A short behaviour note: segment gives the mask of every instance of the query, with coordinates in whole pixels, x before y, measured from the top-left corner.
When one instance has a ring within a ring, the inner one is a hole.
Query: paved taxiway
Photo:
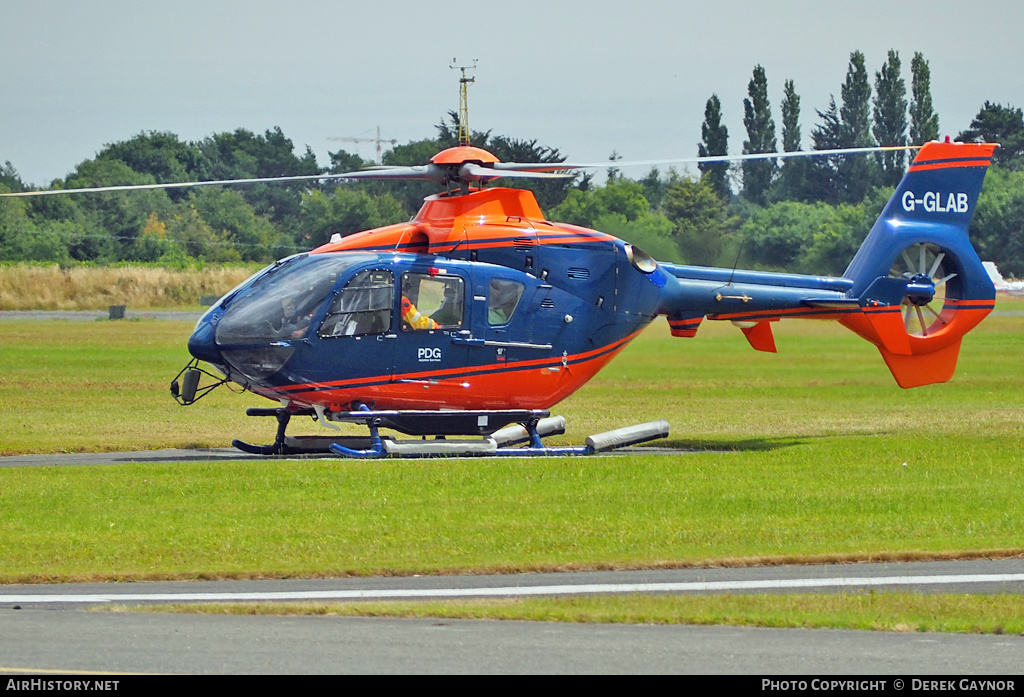
[[[359,592],[369,599],[414,590],[426,595],[449,595],[453,589],[470,596],[487,595],[495,589],[577,587],[580,593],[593,586],[772,582],[778,592],[834,589],[839,578],[863,579],[861,588],[893,588],[890,579],[918,579],[919,583],[899,586],[923,592],[1009,592],[1024,595],[1024,559],[930,562],[479,576],[0,586],[0,671],[30,670],[219,673],[538,673],[799,673],[896,675],[923,674],[1015,674],[1024,662],[1024,637],[683,626],[562,624],[502,621],[404,620],[373,618],[223,616],[94,612],[88,608],[114,602],[187,602],[200,593],[209,599],[260,596],[328,598],[339,592]]]
[[[594,625],[508,621],[406,620],[366,618],[232,616],[106,613],[7,608],[0,610],[0,671],[106,671],[144,673],[238,674],[337,673],[553,673],[828,674],[905,675],[938,674],[1019,674],[1024,656],[1024,641],[1021,637],[819,630],[639,625]]]

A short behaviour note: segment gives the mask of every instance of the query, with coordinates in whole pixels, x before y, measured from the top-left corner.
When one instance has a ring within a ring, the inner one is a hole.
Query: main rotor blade
[[[496,170],[551,171],[570,169],[584,169],[615,168],[633,166],[651,166],[675,164],[706,163],[717,163],[772,159],[785,159],[803,157],[821,157],[860,154],[866,153],[917,149],[921,146],[875,146],[871,147],[826,150],[744,154],[650,160],[611,160],[594,163],[530,163],[496,162],[489,165]]]
[[[424,179],[444,184],[447,175],[444,169],[434,164],[428,164],[421,166],[377,166],[366,169],[348,173],[327,176],[331,178],[358,179],[390,179],[395,178],[418,179]]]
[[[578,169],[595,169],[612,167],[649,166],[672,164],[705,163],[847,155],[875,152],[916,149],[920,146],[883,146],[875,147],[812,151],[802,151],[665,159],[660,160],[612,161],[593,163],[528,163],[494,162],[485,167],[474,163],[465,163],[460,167],[459,176],[469,181],[489,180],[501,177],[524,178],[563,178],[569,175],[542,173]],[[387,179],[400,178],[423,179],[443,184],[455,180],[453,173],[441,166],[430,163],[426,165],[405,167],[381,165],[349,173],[306,175],[243,179],[90,187],[6,193],[0,193],[0,197],[21,197],[59,195],[74,193],[94,193],[183,188],[209,186],[225,186],[264,183],[290,183],[337,179]]]
[[[371,169],[339,174],[325,173],[321,174],[258,178],[130,185],[119,185],[6,193],[0,193],[0,197],[21,197],[89,193],[137,191],[142,190],[171,189],[210,186],[225,186],[264,183],[284,183],[339,179],[371,179],[404,178],[425,179],[441,183],[445,182],[443,170],[435,165],[429,164],[424,166],[402,167],[378,166]]]
[[[506,170],[496,171],[489,167],[468,163],[462,165],[459,169],[459,176],[467,181],[490,180],[500,178],[558,179],[570,178],[575,175],[564,173],[553,173],[538,171]]]
[[[21,197],[55,195],[74,193],[92,193],[181,188],[222,185],[232,185],[274,182],[292,182],[316,180],[336,177],[339,175],[321,175],[309,175],[263,178],[185,182],[147,184],[73,188],[67,189],[55,189],[10,193],[0,193],[0,197]]]

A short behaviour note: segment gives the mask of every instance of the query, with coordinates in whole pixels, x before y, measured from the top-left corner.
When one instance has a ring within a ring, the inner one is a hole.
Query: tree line
[[[356,183],[325,179],[319,183],[261,183],[230,187],[208,187],[0,199],[0,261],[50,261],[64,264],[136,261],[175,265],[202,262],[267,261],[323,244],[336,232],[343,235],[409,219],[419,208],[425,196],[438,192],[433,183],[416,181],[364,181]],[[49,187],[64,189],[121,185],[312,175],[353,171],[376,164],[341,150],[330,154],[331,164],[321,167],[309,147],[301,154],[278,127],[259,135],[245,129],[213,135],[197,142],[184,142],[171,132],[147,132],[107,146]],[[563,161],[557,150],[528,141],[476,131],[473,143],[488,148],[502,160]],[[438,136],[398,146],[386,154],[385,164],[422,165],[440,150],[458,143],[458,131],[446,120],[436,127]],[[550,180],[531,184],[542,206],[549,208],[563,200],[574,181]],[[0,170],[0,191],[23,191],[31,189],[8,160]]]
[[[695,264],[742,265],[810,273],[841,273],[909,164],[903,150],[870,156],[803,158],[699,165],[699,177],[655,169],[636,179],[625,177],[610,160],[607,181],[598,185],[591,175],[527,182],[550,219],[600,229],[635,243],[662,260]],[[328,180],[310,184],[260,184],[0,200],[0,261],[42,261],[62,263],[152,262],[172,266],[211,262],[268,261],[324,243],[333,233],[347,234],[409,219],[437,186],[429,182],[392,180],[360,181]],[[329,153],[331,163],[321,166],[308,147],[301,153],[278,127],[259,134],[241,128],[189,143],[168,132],[145,132],[106,147],[50,187],[63,188],[343,173],[375,164],[343,150]],[[939,137],[939,118],[931,102],[929,62],[918,52],[911,62],[909,94],[898,53],[891,50],[871,81],[863,53],[853,52],[837,99],[832,97],[810,132],[810,148],[818,150],[885,145],[919,144]],[[987,102],[956,140],[1000,142],[972,227],[972,238],[984,258],[995,260],[1007,275],[1024,275],[1024,118],[1020,109]],[[743,101],[744,153],[780,152],[765,69],[755,66]],[[435,126],[435,137],[396,146],[384,155],[384,165],[419,165],[458,141],[457,116],[451,112]],[[562,162],[560,150],[532,140],[477,131],[470,140],[505,161]],[[781,152],[803,148],[801,100],[793,80],[785,80],[780,104]],[[715,93],[707,100],[699,156],[728,154],[729,139],[720,98]],[[0,170],[1,191],[29,190],[9,161]]]
[[[733,214],[733,225],[722,225],[703,237],[730,240],[751,264],[807,273],[841,273],[904,174],[912,156],[902,149],[863,156],[800,158],[743,162],[739,167],[717,164],[702,164],[700,182],[713,190]],[[811,150],[918,145],[940,138],[939,118],[931,98],[929,62],[918,52],[911,61],[909,95],[898,51],[890,50],[871,81],[863,52],[852,52],[838,102],[833,94],[826,109],[815,109],[819,121],[811,130]],[[995,260],[1007,274],[1024,275],[1024,115],[1020,109],[986,101],[970,124],[954,138],[961,142],[1000,142],[971,227],[972,239],[983,258]],[[755,66],[742,103],[746,138],[741,149],[744,154],[779,152],[764,67]],[[785,80],[780,108],[782,152],[802,150],[801,102],[793,80]],[[707,100],[699,150],[701,156],[727,154],[729,133],[722,122],[722,105],[716,93]]]

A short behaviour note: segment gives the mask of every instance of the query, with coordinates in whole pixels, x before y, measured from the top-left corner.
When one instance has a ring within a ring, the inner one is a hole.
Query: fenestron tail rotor
[[[922,242],[903,249],[890,268],[890,277],[912,281],[915,286],[932,287],[932,294],[908,292],[904,297],[900,308],[908,335],[927,338],[951,323],[952,311],[947,309],[947,299],[955,300],[958,294],[955,288],[958,275],[953,269],[952,258],[936,244]]]

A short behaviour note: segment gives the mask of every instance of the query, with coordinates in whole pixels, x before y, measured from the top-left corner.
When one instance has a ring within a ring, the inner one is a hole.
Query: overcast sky
[[[734,154],[743,148],[742,103],[755,64],[764,65],[778,130],[783,81],[792,78],[801,97],[803,145],[832,93],[838,97],[852,50],[864,51],[872,81],[890,48],[899,51],[909,92],[911,58],[919,50],[931,64],[933,98],[943,134],[964,130],[985,100],[1024,107],[1024,6],[1002,0],[905,0],[901,2],[705,0],[692,2],[518,0],[506,3],[434,3],[408,0],[346,1],[178,0],[168,3],[65,0],[0,0],[0,162],[9,159],[26,181],[41,184],[65,175],[108,143],[125,140],[142,131],[171,131],[187,141],[242,127],[259,133],[279,125],[301,153],[308,144],[325,165],[328,151],[343,147],[370,159],[374,148],[327,140],[339,136],[370,137],[379,125],[383,136],[403,142],[435,136],[434,124],[458,105],[458,74],[448,67],[454,57],[463,65],[479,60],[469,98],[471,127],[555,146],[572,161],[605,160],[613,150],[629,160],[695,156],[705,102],[713,92],[720,96]]]

